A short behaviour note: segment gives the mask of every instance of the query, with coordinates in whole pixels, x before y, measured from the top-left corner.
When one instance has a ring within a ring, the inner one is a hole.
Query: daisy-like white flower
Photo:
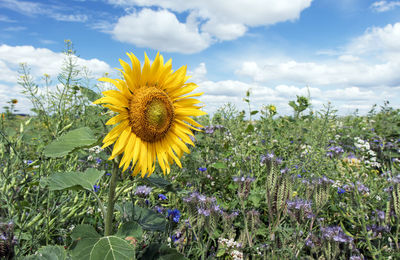
[[[156,160],[165,174],[170,172],[170,165],[174,162],[180,167],[182,167],[180,159],[184,152],[190,153],[186,143],[195,146],[190,136],[195,137],[190,129],[200,131],[195,127],[203,127],[190,117],[207,114],[200,110],[201,106],[195,105],[201,102],[194,98],[202,95],[203,93],[188,94],[198,87],[195,83],[186,83],[189,78],[186,74],[187,67],[184,66],[173,72],[171,59],[164,64],[163,56],[158,54],[152,64],[146,54],[143,69],[137,58],[131,53],[126,53],[131,60],[132,66],[120,59],[123,70],[120,70],[125,79],[112,79],[105,77],[98,80],[111,83],[119,89],[101,92],[104,96],[93,103],[100,104],[119,114],[107,121],[106,125],[117,125],[105,136],[102,149],[114,143],[114,146],[110,160],[123,153],[119,166],[125,171],[131,166],[133,177],[140,173],[142,177],[149,176],[154,172]]]

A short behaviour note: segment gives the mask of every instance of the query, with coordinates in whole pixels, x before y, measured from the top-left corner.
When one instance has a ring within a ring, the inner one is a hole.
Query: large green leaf
[[[86,96],[89,100],[93,102],[94,101],[102,97],[101,96],[101,95],[90,89],[82,86],[80,86],[79,89],[83,96]]]
[[[189,260],[185,257],[175,249],[162,244],[154,243],[152,244],[151,244],[139,255],[138,259],[143,260],[151,259],[158,260]]]
[[[81,259],[98,260],[130,260],[134,258],[135,254],[135,250],[127,241],[115,236],[106,236],[108,237],[103,237],[98,240],[94,245],[90,253],[90,258],[83,258]]]
[[[66,253],[65,249],[61,246],[46,246],[39,249],[36,254],[27,256],[23,259],[28,260],[65,260],[66,258]]]
[[[54,141],[45,147],[44,152],[45,156],[49,157],[54,158],[62,157],[67,155],[71,152],[78,148],[89,147],[94,145],[98,140],[94,135],[91,129],[87,127],[83,127],[71,131],[64,135],[59,138],[59,139]]]
[[[77,172],[57,173],[50,175],[47,180],[49,187],[51,191],[59,190],[74,189],[80,189],[93,190],[93,187],[96,183],[103,175],[105,171],[99,171],[96,169],[90,168],[83,172]]]
[[[163,189],[167,191],[174,191],[172,183],[165,179],[155,174],[154,174],[149,177],[145,178],[143,178],[143,181],[147,182],[149,184]]]
[[[123,223],[116,234],[116,236],[121,237],[119,238],[125,239],[128,237],[133,237],[136,239],[140,239],[142,236],[143,231],[141,226],[138,223],[129,221],[131,222],[129,222]]]
[[[216,162],[214,163],[210,166],[216,169],[226,169],[227,167],[224,163],[220,162]]]
[[[134,218],[144,230],[153,231],[165,231],[166,225],[166,220],[164,216],[151,210],[146,208],[142,208],[138,206],[134,206]]]
[[[72,232],[71,237],[75,242],[71,251],[73,259],[90,259],[90,254],[94,245],[98,242],[101,237],[92,226],[88,225],[77,225]]]

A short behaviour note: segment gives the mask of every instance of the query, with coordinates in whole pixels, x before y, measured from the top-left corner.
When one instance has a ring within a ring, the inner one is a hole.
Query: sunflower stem
[[[113,218],[115,199],[115,193],[118,176],[118,171],[119,169],[117,160],[113,160],[113,169],[109,187],[108,201],[106,214],[105,227],[105,236],[108,236],[112,235],[113,223]]]

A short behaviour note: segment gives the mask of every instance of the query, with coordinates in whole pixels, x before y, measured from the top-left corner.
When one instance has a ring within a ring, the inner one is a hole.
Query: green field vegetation
[[[290,103],[294,114],[290,116],[282,116],[272,104],[257,111],[239,111],[231,104],[221,107],[212,117],[204,116],[197,119],[205,128],[196,134],[195,146],[182,159],[183,168],[173,165],[170,175],[163,176],[159,166],[150,178],[131,177],[128,172],[118,175],[113,231],[113,236],[104,237],[105,209],[114,164],[106,159],[111,155],[111,148],[100,149],[102,139],[112,128],[104,124],[112,115],[108,110],[90,103],[100,96],[87,85],[70,52],[66,52],[65,64],[58,80],[62,87],[51,92],[43,92],[33,81],[27,65],[21,65],[20,83],[34,106],[32,116],[16,116],[12,110],[18,109],[18,103],[0,118],[0,256],[19,259],[205,259],[375,259],[400,259],[400,110],[391,108],[387,102],[381,108],[373,107],[367,115],[338,116],[329,104],[321,111],[313,110],[309,98],[299,97]],[[244,100],[251,105],[251,96],[248,92]]]

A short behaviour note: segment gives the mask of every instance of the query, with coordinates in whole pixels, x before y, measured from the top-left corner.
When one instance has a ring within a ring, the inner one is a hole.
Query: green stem
[[[109,236],[112,235],[113,219],[113,215],[115,200],[115,192],[118,176],[118,172],[119,166],[118,168],[118,163],[115,159],[113,162],[113,168],[109,189],[108,200],[106,216],[105,227],[105,236]]]
[[[106,218],[106,211],[102,202],[95,192],[93,190],[92,193],[95,197],[99,205],[100,209],[102,213],[102,217],[105,218]]]
[[[243,198],[240,198],[241,206],[241,208],[242,214],[244,218],[245,232],[248,242],[249,246],[252,247],[252,240],[249,232],[248,223],[247,217],[244,204]]]

